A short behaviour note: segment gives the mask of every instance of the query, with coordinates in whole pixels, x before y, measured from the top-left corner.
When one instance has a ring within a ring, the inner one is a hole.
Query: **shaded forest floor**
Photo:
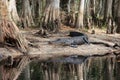
[[[64,56],[75,55],[89,56],[96,55],[105,55],[109,53],[111,54],[116,53],[118,53],[119,55],[120,51],[119,48],[116,49],[112,47],[115,43],[120,44],[120,34],[105,34],[105,31],[103,30],[95,29],[96,33],[95,34],[91,34],[91,33],[90,29],[88,32],[82,32],[85,33],[88,35],[90,43],[91,42],[106,43],[104,44],[93,44],[87,45],[89,44],[80,45],[76,48],[75,48],[68,46],[53,45],[49,44],[49,41],[53,41],[59,38],[64,38],[69,36],[67,36],[70,30],[71,31],[78,31],[75,29],[71,28],[64,26],[63,26],[60,31],[59,33],[50,35],[49,36],[48,38],[43,38],[38,35],[36,35],[34,34],[40,30],[38,29],[30,29],[30,28],[25,30],[21,30],[22,34],[25,35],[26,39],[28,40],[29,48],[29,53],[31,58],[38,57],[36,58],[42,59],[46,59],[54,57]],[[4,58],[10,55],[11,56],[16,57],[22,55],[24,55],[17,50],[17,49],[5,46],[6,47],[1,47],[0,50],[0,58],[1,60],[3,56]],[[105,45],[106,44],[110,45],[109,46],[109,47]]]

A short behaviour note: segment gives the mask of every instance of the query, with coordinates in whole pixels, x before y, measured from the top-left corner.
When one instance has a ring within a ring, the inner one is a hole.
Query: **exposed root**
[[[13,46],[18,49],[22,52],[26,53],[27,51],[27,47],[28,49],[27,43],[25,39],[22,35],[21,33],[20,35],[20,32],[17,26],[11,21],[5,20],[1,20],[0,23],[0,43],[4,45],[7,44],[5,45],[9,44],[10,47],[10,44],[13,48]]]
[[[107,44],[109,43],[99,42],[91,42],[89,43],[96,44],[101,45],[99,44],[106,46],[106,47],[110,47],[116,49],[120,49],[120,44],[119,46],[116,42],[114,45]]]
[[[46,30],[40,29],[41,30],[35,33],[36,36],[40,36],[44,38],[48,37],[48,34]]]

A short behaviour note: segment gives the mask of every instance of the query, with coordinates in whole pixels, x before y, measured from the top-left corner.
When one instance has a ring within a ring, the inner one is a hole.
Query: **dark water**
[[[59,58],[46,61],[34,61],[32,62],[23,69],[21,74],[17,80],[120,80],[120,63],[116,61],[116,56],[111,56],[93,57],[86,57],[74,55],[75,56],[65,57]],[[0,73],[0,80],[2,80],[2,73]]]
[[[120,74],[120,64],[116,62],[116,58],[115,56],[93,57],[88,57],[74,56],[70,56],[72,57],[60,58],[51,60],[44,62],[31,62],[26,68],[20,76],[18,80],[120,80],[119,76]],[[27,74],[27,78],[26,76]]]

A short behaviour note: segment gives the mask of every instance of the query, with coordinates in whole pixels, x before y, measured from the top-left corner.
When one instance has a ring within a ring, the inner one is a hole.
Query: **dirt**
[[[111,53],[111,54],[115,52],[118,52],[119,55],[119,48],[115,49],[112,46],[116,43],[120,44],[120,34],[105,34],[105,31],[101,30],[101,32],[99,29],[99,31],[94,34],[90,34],[92,33],[90,31],[86,32],[84,32],[88,35],[90,42],[99,42],[104,43],[110,45],[109,47],[104,45],[105,44],[100,44],[80,45],[76,48],[75,48],[68,46],[60,46],[47,44],[49,43],[49,41],[57,40],[55,39],[61,38],[68,37],[68,32],[72,30],[73,31],[77,31],[79,30],[75,30],[75,29],[64,26],[65,27],[62,27],[60,32],[57,34],[55,34],[48,37],[50,38],[43,38],[39,36],[35,36],[35,33],[39,30],[37,29],[29,29],[22,31],[24,30],[20,31],[25,35],[27,40],[28,40],[29,48],[29,54],[31,58],[33,57],[37,57],[41,59],[45,59],[53,57],[63,56],[74,55],[81,55],[85,56],[98,55],[103,55],[107,53]],[[9,48],[0,48],[0,55],[4,56],[6,57],[10,55],[14,57],[18,56],[23,55],[23,54],[14,48],[13,48],[7,47]],[[97,31],[97,29],[95,30]]]

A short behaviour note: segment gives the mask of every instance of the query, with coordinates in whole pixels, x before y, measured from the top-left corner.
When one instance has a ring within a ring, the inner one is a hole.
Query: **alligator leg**
[[[87,39],[83,37],[83,40],[86,42],[84,43],[90,44],[90,43]]]

